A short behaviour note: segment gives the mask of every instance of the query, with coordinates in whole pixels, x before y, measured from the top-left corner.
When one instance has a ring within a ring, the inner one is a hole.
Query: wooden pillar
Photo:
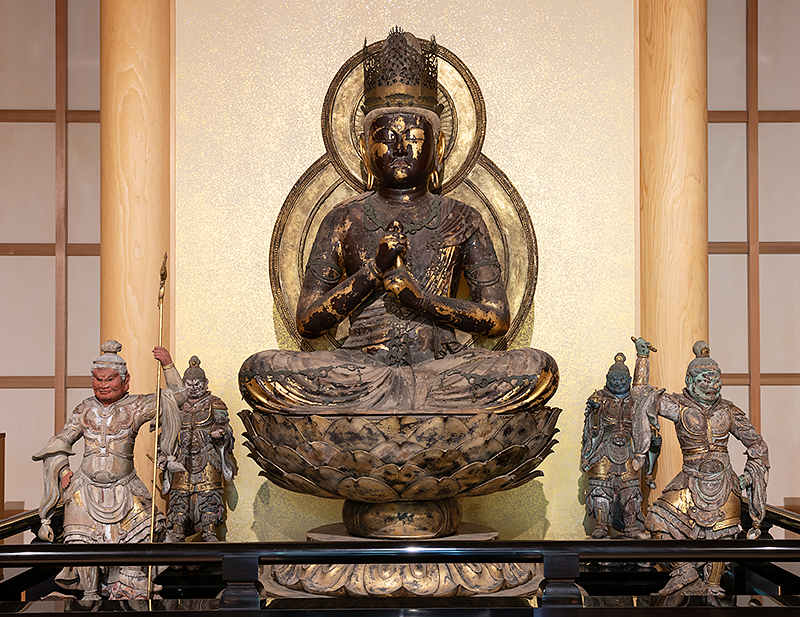
[[[131,377],[131,392],[154,392],[159,366],[151,354],[157,343],[159,322],[157,303],[160,269],[164,255],[170,245],[170,182],[171,168],[170,145],[170,63],[171,55],[170,18],[171,2],[163,0],[104,0],[100,4],[101,60],[101,340],[118,339],[123,345],[122,356],[126,359]],[[149,487],[152,482],[152,463],[145,454],[153,455],[152,435],[144,428],[137,439],[135,463],[139,475]],[[169,298],[165,298],[165,317],[169,311]],[[165,332],[164,341],[170,341],[169,333]]]
[[[678,393],[683,389],[687,364],[693,358],[692,345],[698,339],[708,340],[708,225],[707,202],[707,59],[706,0],[640,0],[639,25],[641,184],[640,238],[641,256],[641,313],[642,335],[659,350],[651,358],[651,384]],[[682,467],[681,455],[671,422],[661,422],[664,443],[657,476],[658,494]]]

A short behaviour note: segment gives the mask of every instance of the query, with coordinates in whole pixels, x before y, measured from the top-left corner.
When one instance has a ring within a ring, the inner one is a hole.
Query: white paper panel
[[[784,373],[791,372],[800,373],[800,355],[797,351],[800,347],[800,305],[800,255],[760,255],[761,315],[761,369],[763,373]]]
[[[0,242],[7,243],[29,242],[34,243],[53,243],[55,239],[55,131],[54,124],[0,123]]]
[[[99,110],[100,104],[100,43],[99,8],[100,0],[69,0],[68,9],[68,108],[74,110]]]
[[[708,16],[707,20],[708,36],[708,109],[713,110],[743,110],[746,106],[746,34],[745,25],[746,19],[745,0],[709,0],[707,6]]]
[[[761,241],[800,241],[800,123],[760,123],[759,128],[759,235]]]
[[[99,243],[100,239],[100,124],[70,123],[69,127],[68,146],[68,237],[70,243]]]
[[[758,18],[758,53],[759,109],[800,109],[800,71],[798,71],[798,61],[800,57],[800,37],[798,37],[798,25],[800,25],[800,3],[796,0],[765,0],[759,3]]]
[[[100,354],[100,257],[68,257],[68,375],[89,375],[92,360]]]
[[[1,0],[0,5],[0,75],[2,79],[0,90],[0,109],[55,109],[55,0]]]
[[[748,371],[747,356],[748,346],[747,323],[747,289],[746,272],[747,260],[745,255],[709,255],[709,343],[712,357],[718,362],[723,372],[730,373],[744,373]]]
[[[0,350],[0,375],[8,376],[23,375],[54,375],[55,299],[55,269],[53,257],[0,256],[0,272],[2,276],[2,291],[0,295]]]
[[[747,237],[746,150],[746,126],[742,124],[708,124],[708,179],[709,241],[746,241]]]

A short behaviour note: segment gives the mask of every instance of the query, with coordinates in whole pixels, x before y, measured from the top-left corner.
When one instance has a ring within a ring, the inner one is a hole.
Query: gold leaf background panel
[[[243,407],[236,380],[241,361],[257,350],[296,345],[274,310],[268,275],[269,241],[279,209],[301,174],[325,152],[319,124],[326,89],[341,65],[364,43],[382,39],[395,24],[421,37],[434,36],[469,67],[483,92],[487,112],[487,131],[483,152],[505,173],[528,207],[538,243],[539,265],[534,306],[513,345],[531,345],[550,352],[560,364],[561,385],[551,404],[563,408],[558,445],[542,466],[545,477],[509,492],[463,500],[465,520],[496,527],[504,539],[572,539],[584,537],[583,481],[578,466],[585,399],[602,384],[615,352],[628,350],[635,325],[634,0],[584,2],[548,0],[361,2],[349,1],[246,1],[176,0],[176,210],[175,215],[176,363],[182,370],[193,353],[201,358],[213,392],[228,402],[237,439],[239,474],[229,491],[228,541],[301,541],[312,527],[340,520],[341,503],[291,493],[266,482],[241,446],[241,424],[234,413]]]

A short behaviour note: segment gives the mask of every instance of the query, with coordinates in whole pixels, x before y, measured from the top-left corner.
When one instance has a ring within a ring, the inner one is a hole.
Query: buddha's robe
[[[470,409],[503,412],[533,407],[545,403],[557,389],[558,371],[555,361],[545,352],[530,348],[502,351],[466,347],[458,342],[453,329],[403,306],[380,286],[350,316],[349,335],[339,350],[310,352],[270,350],[255,354],[245,361],[238,376],[244,399],[255,409],[296,413],[335,413],[346,406],[348,413],[388,413],[452,411]],[[487,228],[475,209],[447,197],[434,197],[429,217],[406,233],[410,241],[405,263],[424,291],[441,296],[455,297],[462,277],[474,295],[482,287],[502,285],[500,268]],[[374,255],[386,222],[377,220],[370,203],[371,194],[363,194],[336,207],[324,220],[308,261],[306,277],[312,276],[332,288]],[[335,244],[358,254],[343,262],[331,247]]]

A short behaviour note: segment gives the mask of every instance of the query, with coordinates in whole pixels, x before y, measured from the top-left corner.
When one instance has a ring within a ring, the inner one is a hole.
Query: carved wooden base
[[[377,539],[425,539],[449,536],[455,533],[461,521],[462,511],[456,498],[451,499],[416,501],[402,501],[383,503],[367,503],[349,500],[345,500],[342,512],[344,525],[349,533],[354,536]]]
[[[542,578],[538,564],[496,564],[460,564],[336,564],[267,566],[263,567],[259,579],[263,586],[262,595],[274,598],[299,598],[347,596],[364,597],[440,597],[490,595],[519,597],[536,595]],[[308,532],[307,538],[312,541],[359,541],[363,539],[349,535],[342,523],[318,527]],[[460,540],[486,541],[498,538],[497,532],[491,528],[462,522],[453,538]]]

